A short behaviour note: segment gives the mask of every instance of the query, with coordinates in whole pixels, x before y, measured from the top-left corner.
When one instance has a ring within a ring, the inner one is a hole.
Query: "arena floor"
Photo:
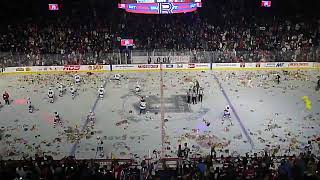
[[[314,153],[319,153],[320,139],[320,91],[315,91],[316,81],[319,71],[309,71],[214,71],[186,71],[150,72],[141,72],[119,73],[123,76],[120,82],[112,79],[114,73],[95,74],[91,75],[81,74],[82,80],[81,85],[77,87],[79,94],[73,101],[69,92],[62,97],[57,97],[56,101],[52,104],[48,102],[47,95],[48,88],[52,86],[58,95],[57,82],[62,82],[65,86],[73,82],[73,75],[68,74],[50,75],[11,75],[1,76],[0,83],[0,91],[8,91],[12,101],[10,106],[3,105],[0,109],[0,155],[5,159],[19,159],[26,154],[47,153],[58,159],[73,154],[78,158],[102,158],[111,157],[140,159],[151,156],[159,156],[162,150],[162,144],[165,149],[164,154],[168,157],[176,157],[178,144],[188,143],[193,155],[209,153],[212,145],[219,154],[243,154],[247,152],[261,152],[265,150],[277,153],[277,155],[298,153],[304,150],[306,143],[311,139]],[[204,89],[204,101],[195,105],[187,104],[185,95],[192,80],[198,80]],[[231,107],[232,126],[228,120],[221,124],[223,109],[228,103]],[[139,115],[138,103],[141,95],[147,98],[147,114]],[[53,128],[53,114],[55,110],[59,112],[63,120],[63,127]],[[93,128],[86,123],[86,116],[92,108],[95,112],[97,121]],[[103,101],[97,98],[97,90],[100,85],[105,85],[106,93]],[[31,97],[32,103],[37,110],[29,114],[26,103],[27,97]],[[308,96],[312,103],[312,111],[307,111],[302,96]],[[104,156],[97,151],[98,142],[97,137],[103,138]],[[280,73],[283,80],[279,85],[274,81],[276,73]],[[142,92],[138,94],[133,91],[137,82],[141,85]],[[161,119],[161,106],[165,111]],[[210,126],[206,125],[203,120],[210,121]],[[163,97],[161,97],[161,88],[163,88]],[[161,75],[163,80],[163,86],[161,82]]]

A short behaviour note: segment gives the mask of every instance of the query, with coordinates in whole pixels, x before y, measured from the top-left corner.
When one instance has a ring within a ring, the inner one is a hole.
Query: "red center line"
[[[164,99],[163,95],[164,91],[163,82],[163,77],[162,64],[160,64],[160,112],[161,128],[161,143],[162,147],[161,154],[161,158],[164,158],[165,148],[165,130],[164,126],[165,128],[164,118],[165,114],[164,105]]]

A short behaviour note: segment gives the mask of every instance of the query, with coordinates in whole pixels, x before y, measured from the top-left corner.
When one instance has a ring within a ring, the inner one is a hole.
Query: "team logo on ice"
[[[173,95],[167,98],[164,98],[164,102],[165,110],[166,112],[177,113],[182,113],[191,112],[191,110],[185,100],[185,96],[181,95]],[[146,111],[148,111],[151,113],[159,113],[160,111],[160,98],[157,96],[153,96],[155,95],[144,98],[146,99],[147,105]],[[133,104],[134,109],[138,112],[140,111],[140,102],[138,102]]]

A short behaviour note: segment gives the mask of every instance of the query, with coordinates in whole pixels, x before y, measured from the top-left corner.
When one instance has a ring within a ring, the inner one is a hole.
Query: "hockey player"
[[[54,129],[55,127],[57,122],[60,122],[58,123],[62,126],[60,127],[64,126],[62,125],[62,121],[58,112],[54,112]]]
[[[251,88],[253,88],[252,81],[252,79],[248,79],[247,86]]]
[[[48,96],[50,103],[53,103],[54,101],[54,92],[51,87],[50,87],[48,91]]]
[[[100,99],[102,100],[104,98],[104,94],[105,90],[103,86],[104,85],[101,85],[98,91]]]
[[[73,98],[74,100],[76,91],[73,85],[71,83],[70,92],[72,96],[72,100]]]
[[[3,100],[4,100],[6,105],[9,105],[10,104],[9,97],[10,97],[8,92],[6,90],[3,95]]]
[[[59,87],[58,88],[59,92],[59,96],[62,97],[63,96],[64,88],[62,84],[63,83],[59,83]]]
[[[224,110],[224,114],[223,117],[225,118],[229,117],[228,118],[232,117],[230,115],[230,109],[229,105],[227,105]]]
[[[29,97],[28,96],[27,101],[28,109],[29,113],[33,113],[33,107],[31,103],[31,98]]]
[[[191,102],[191,90],[190,88],[187,92],[187,103],[190,104]]]
[[[144,98],[142,96],[140,103],[140,114],[145,113],[146,107],[146,103]]]
[[[87,116],[87,121],[91,123],[92,127],[94,125],[95,119],[95,115],[93,111],[92,113],[91,109],[89,113]]]
[[[222,122],[222,125],[224,123],[224,119],[227,118],[230,120],[231,125],[232,125],[231,118],[230,109],[229,105],[227,105],[224,110]]]
[[[75,79],[75,84],[79,85],[80,83],[80,76],[77,74],[76,73],[74,77]]]
[[[199,92],[200,86],[200,85],[198,80],[195,80],[194,83],[194,89],[198,95]]]
[[[194,89],[191,95],[192,97],[192,104],[197,104],[197,94],[195,90]]]
[[[202,102],[203,98],[204,90],[203,92],[203,87],[200,87],[199,91],[198,100],[200,102]]]
[[[281,76],[278,74],[276,77],[278,85],[279,83],[280,85],[280,80]]]
[[[136,93],[140,92],[140,86],[138,82],[136,84],[135,91]]]

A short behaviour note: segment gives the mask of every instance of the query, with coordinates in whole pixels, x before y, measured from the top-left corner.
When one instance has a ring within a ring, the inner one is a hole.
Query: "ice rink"
[[[140,159],[151,156],[160,156],[162,151],[168,157],[176,157],[178,144],[188,143],[193,155],[209,153],[213,145],[218,154],[228,154],[232,155],[243,154],[247,152],[262,152],[266,150],[279,155],[303,152],[308,140],[312,141],[312,151],[319,154],[320,140],[320,91],[316,91],[316,82],[319,71],[206,71],[175,71],[153,72],[119,72],[122,76],[120,81],[113,80],[114,73],[80,74],[82,80],[81,85],[76,86],[78,94],[73,101],[68,90],[62,97],[58,97],[58,81],[67,86],[74,82],[73,74],[24,75],[2,75],[0,81],[0,92],[9,91],[11,104],[6,106],[3,101],[0,110],[0,155],[5,159],[19,159],[26,154],[47,153],[58,159],[72,154],[79,158],[135,158]],[[204,101],[193,105],[186,102],[186,94],[191,82],[196,80],[200,82],[200,86],[204,88]],[[147,104],[147,113],[139,115],[139,102],[141,96],[145,97]],[[92,128],[86,121],[86,117],[91,109],[96,113],[96,122]],[[223,111],[226,105],[231,105],[231,123],[228,119],[222,124]],[[55,111],[59,112],[63,121],[63,128],[59,124],[53,129],[53,115]],[[47,92],[50,86],[55,90],[56,98],[54,103],[48,103]],[[27,96],[31,98],[32,104],[35,108],[35,112],[29,114],[26,102]],[[307,95],[312,102],[312,110],[308,111],[302,98]],[[98,99],[98,88],[104,84],[106,92],[103,100]],[[103,140],[103,154],[97,150],[98,142],[97,137]],[[141,86],[141,92],[137,93],[134,90],[137,83]],[[280,74],[281,78],[280,85],[275,80],[276,74]],[[202,120],[211,122],[209,127]]]

